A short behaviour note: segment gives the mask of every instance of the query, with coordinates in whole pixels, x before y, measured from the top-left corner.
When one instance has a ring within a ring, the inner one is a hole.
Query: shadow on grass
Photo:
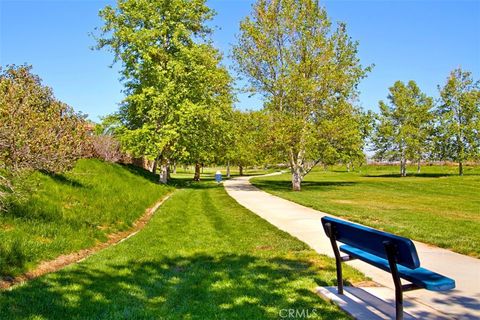
[[[4,276],[13,276],[24,271],[27,257],[22,246],[22,242],[18,239],[14,239],[13,241],[6,241],[0,242],[0,279]]]
[[[438,178],[443,177],[458,176],[458,174],[442,173],[407,173],[407,177],[417,177],[422,178],[420,177],[429,178]],[[364,177],[371,178],[402,178],[400,174],[397,174],[392,173],[388,174],[368,174],[364,175]]]
[[[224,187],[220,184],[217,184],[214,179],[215,178],[205,178],[203,176],[200,182],[194,181],[190,178],[173,178],[169,180],[169,185],[171,185],[177,188],[182,189],[189,189],[202,190],[216,188],[220,188]]]
[[[281,171],[282,170],[270,171],[272,170],[267,170],[263,171],[259,170],[259,171],[248,172],[244,172],[243,175],[241,175],[237,173],[232,173],[231,175],[232,179],[234,177],[247,177],[260,176],[268,174],[276,173]],[[224,178],[226,177],[225,175]]]
[[[158,175],[154,174],[151,172],[147,170],[137,166],[130,164],[121,165],[130,172],[134,174],[142,177],[152,182],[158,183]]]
[[[132,260],[121,263],[110,263],[101,269],[92,267],[85,264],[37,279],[10,291],[2,292],[0,298],[0,314],[3,319],[29,318],[56,319],[79,319],[162,318],[177,319],[181,318],[198,319],[278,319],[280,309],[317,309],[316,313],[323,319],[348,318],[321,300],[314,292],[300,287],[295,282],[300,278],[311,278],[319,285],[329,285],[321,279],[308,261],[273,258],[267,259],[250,255],[224,254],[212,255],[198,254],[190,256],[166,257],[141,262]],[[321,271],[335,272],[332,265]]]
[[[85,186],[80,182],[76,180],[66,176],[62,174],[60,174],[44,171],[40,171],[42,174],[49,177],[57,183],[64,185],[70,186],[76,188],[84,188]]]
[[[313,189],[320,191],[338,187],[351,186],[357,184],[357,182],[343,181],[303,181],[302,184],[302,190],[305,190],[305,188],[312,190]],[[262,180],[258,179],[252,181],[254,185],[260,188],[263,188],[274,191],[291,191],[292,185],[290,181],[266,180]]]
[[[16,219],[23,219],[27,221],[37,221],[41,223],[48,222],[53,222],[61,220],[63,216],[61,210],[54,206],[50,206],[47,204],[40,202],[35,199],[28,199],[26,200],[22,199],[20,200],[12,201],[8,203],[7,210],[1,213],[2,215]]]
[[[176,188],[195,189],[204,189],[215,188],[219,186],[215,183],[201,183],[193,181],[193,172],[191,176],[179,177],[169,179],[168,185],[172,186]],[[150,181],[155,183],[159,183],[159,178],[158,174],[154,174],[148,170],[129,164],[124,166],[128,171],[134,174],[142,177]],[[202,175],[201,182],[214,182],[214,175]]]

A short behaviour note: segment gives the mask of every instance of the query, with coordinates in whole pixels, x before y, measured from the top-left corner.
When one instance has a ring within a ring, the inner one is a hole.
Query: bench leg
[[[398,288],[396,282],[395,284],[395,293],[396,313],[396,319],[398,320],[402,320],[403,318],[403,293],[401,283],[399,287]]]
[[[325,226],[327,230],[330,241],[331,244],[333,249],[336,262],[337,285],[338,293],[339,294],[343,294],[343,282],[342,265],[342,261],[338,247],[336,242],[334,229],[330,223],[326,223]]]
[[[336,257],[336,264],[337,280],[337,284],[338,294],[343,294],[343,281],[342,266],[341,259]]]
[[[384,244],[389,265],[395,287],[395,292],[396,314],[396,320],[403,320],[403,289],[399,275],[396,263],[395,254],[395,246],[391,242],[387,241]]]

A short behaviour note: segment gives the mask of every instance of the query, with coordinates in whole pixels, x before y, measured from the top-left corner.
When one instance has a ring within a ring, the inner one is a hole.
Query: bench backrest
[[[397,248],[396,257],[397,263],[406,267],[413,269],[420,267],[420,263],[416,249],[413,242],[409,239],[356,224],[326,216],[321,219],[325,231],[328,237],[329,235],[325,224],[330,223],[335,233],[336,240],[343,243],[357,248],[385,259],[387,259],[384,244],[385,241],[389,241]]]

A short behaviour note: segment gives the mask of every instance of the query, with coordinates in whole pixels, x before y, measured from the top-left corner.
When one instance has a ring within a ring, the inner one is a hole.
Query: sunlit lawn
[[[0,211],[0,277],[7,275],[15,275],[33,268],[41,261],[53,259],[60,255],[91,247],[99,242],[106,241],[109,234],[129,228],[146,211],[144,210],[174,188],[159,185],[144,176],[146,171],[129,166],[107,163],[97,160],[85,159],[79,161],[73,170],[62,175],[48,175],[37,172],[27,179],[31,189],[29,193],[25,192],[18,202],[13,203],[7,211]]]
[[[256,178],[252,180],[255,185],[271,193],[307,206],[377,228],[480,258],[480,168],[466,167],[464,177],[457,176],[457,167],[424,166],[420,175],[412,175],[402,178],[398,176],[398,167],[390,166],[370,166],[360,168],[360,172],[349,173],[338,167],[328,171],[318,168],[306,176],[301,192],[290,192],[290,174],[276,176]],[[415,172],[416,168],[410,167],[407,172]]]
[[[335,269],[333,260],[317,254],[301,242],[281,231],[239,205],[227,195],[223,188],[210,181],[195,183],[177,179],[174,183],[180,188],[157,212],[147,226],[135,236],[115,246],[105,250],[78,264],[37,279],[6,292],[0,293],[0,319],[272,319],[279,319],[279,312],[283,309],[308,310],[311,319],[350,319],[335,306],[319,298],[313,291],[317,285],[334,285]],[[346,277],[349,282],[357,282],[365,279],[346,265]]]

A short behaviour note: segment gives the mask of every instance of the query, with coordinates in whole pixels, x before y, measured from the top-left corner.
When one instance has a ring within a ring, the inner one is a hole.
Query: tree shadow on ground
[[[302,181],[302,190],[309,189],[309,190],[324,191],[339,187],[350,186],[357,184],[357,182],[347,181]],[[268,180],[262,180],[258,179],[253,181],[254,185],[260,188],[264,188],[273,191],[291,191],[292,186],[290,181]]]
[[[414,172],[407,172],[407,177],[433,178],[450,177],[459,177],[458,173],[457,171],[453,172],[422,172],[418,173]],[[388,177],[386,178],[401,178],[400,174],[396,172],[389,173],[368,173],[361,176],[366,177],[373,178],[377,177],[382,178]],[[480,173],[475,172],[473,168],[465,168],[464,171],[464,176],[480,176]]]
[[[76,188],[85,188],[85,185],[78,181],[70,177],[68,177],[63,174],[54,173],[45,171],[40,171],[43,175],[47,176],[53,180],[57,183],[68,186]]]
[[[16,219],[23,219],[26,221],[37,221],[41,223],[48,222],[53,222],[58,221],[62,219],[62,211],[58,209],[53,208],[36,201],[33,199],[19,199],[21,200],[12,201],[8,203],[7,211],[1,212],[1,214],[6,217],[10,217]]]
[[[266,171],[268,170],[262,171],[263,170],[259,170],[257,171],[249,172],[245,172],[241,175],[237,173],[232,173],[231,175],[232,179],[234,177],[249,177],[260,176],[268,174],[279,173],[281,172],[281,170],[271,171]]]
[[[436,178],[454,176],[458,176],[458,174],[442,173],[407,173],[407,177],[413,177]],[[369,174],[363,175],[364,177],[371,178],[401,178],[403,177],[399,174],[394,173],[391,173],[387,174]]]
[[[192,189],[199,190],[206,189],[219,188],[224,187],[220,184],[217,184],[214,179],[214,177],[205,177],[203,175],[200,182],[196,181],[193,181],[192,178],[187,177],[181,178],[172,178],[170,179],[168,184],[180,189]]]
[[[193,180],[193,172],[191,177],[180,177],[170,178],[167,184],[176,188],[195,189],[204,189],[215,188],[219,186],[219,185],[211,183],[200,183]],[[159,183],[159,175],[151,172],[145,169],[129,164],[123,166],[130,172],[134,174],[142,177],[150,181],[155,183]],[[214,181],[214,175],[202,175],[201,182],[210,182]]]
[[[242,255],[225,253],[213,256],[205,254],[197,254],[189,256],[166,257],[143,261],[111,262],[101,268],[96,268],[88,264],[82,264],[32,281],[11,291],[2,292],[0,296],[0,314],[2,319],[30,318],[55,319],[117,319],[124,318],[147,319],[159,318],[178,319],[278,319],[280,309],[316,309],[317,318],[331,319],[348,318],[329,304],[323,301],[313,292],[295,284],[300,277],[310,277],[319,285],[332,285],[321,280],[317,270],[307,261],[279,258],[261,258],[251,255]],[[321,271],[335,273],[334,267],[330,265]]]
[[[123,164],[122,166],[131,173],[144,178],[152,182],[158,183],[158,175],[154,174],[151,172],[143,168],[136,166],[132,164]]]

